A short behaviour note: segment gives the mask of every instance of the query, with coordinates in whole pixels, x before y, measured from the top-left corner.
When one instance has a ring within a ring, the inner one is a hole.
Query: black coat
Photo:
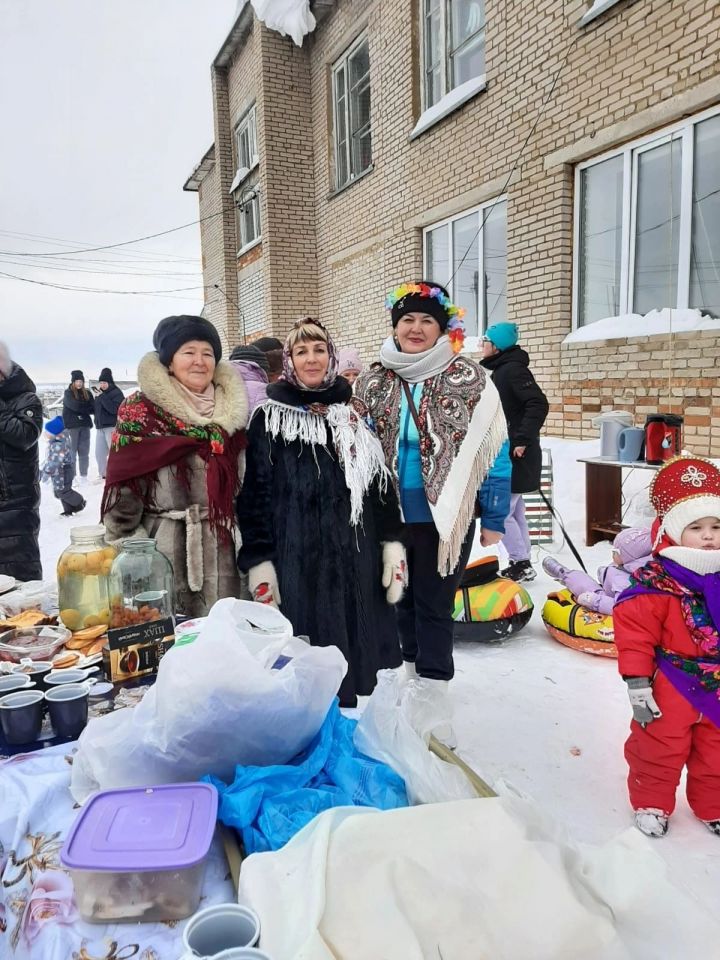
[[[38,541],[40,522],[39,512],[40,498],[38,439],[42,431],[43,417],[41,402],[35,392],[35,385],[22,368],[14,364],[10,376],[0,382],[0,572],[22,581],[42,579],[42,571]]]
[[[101,429],[115,426],[117,421],[117,414],[119,407],[124,400],[124,394],[114,383],[110,383],[106,391],[101,391],[94,397],[94,408],[95,424],[96,428]]]
[[[400,666],[401,658],[394,608],[387,603],[382,583],[382,541],[399,540],[402,527],[396,498],[390,483],[384,496],[372,488],[366,496],[362,525],[350,526],[350,495],[338,457],[330,444],[323,446],[274,438],[266,430],[265,410],[258,408],[249,425],[246,471],[237,507],[242,546],[237,559],[243,572],[264,561],[273,561],[278,577],[282,612],[291,621],[296,635],[307,635],[314,646],[337,645],[348,661],[348,673],[339,691],[342,705],[353,705],[357,694],[370,694],[374,688],[378,669]],[[334,387],[322,394],[303,394],[283,382],[269,387],[270,397],[296,407],[311,401],[348,402],[351,392],[347,383],[339,377]]]
[[[529,355],[518,346],[514,346],[482,361],[483,366],[490,370],[493,381],[498,390],[507,422],[512,466],[512,493],[529,493],[539,489],[541,476],[542,458],[539,435],[548,413],[549,406],[546,396],[536,382],[529,368]],[[513,450],[519,446],[527,448],[522,458],[514,457]]]
[[[82,391],[87,395],[87,399],[76,397],[71,386],[65,390],[63,400],[63,421],[66,429],[83,428],[92,428],[93,424],[94,404],[91,394],[86,390]]]

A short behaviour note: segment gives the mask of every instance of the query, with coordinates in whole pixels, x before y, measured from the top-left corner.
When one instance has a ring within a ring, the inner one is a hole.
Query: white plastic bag
[[[71,790],[76,800],[83,801],[93,790],[195,780],[208,772],[230,782],[236,765],[284,764],[306,747],[319,729],[348,668],[344,657],[336,647],[312,647],[292,636],[292,625],[277,609],[246,601],[224,599],[215,604],[195,635],[185,632],[161,660],[157,680],[137,706],[93,719],[82,734],[73,765]]]
[[[462,799],[476,798],[477,794],[465,775],[460,769],[438,758],[428,748],[429,731],[440,718],[433,698],[429,695],[424,705],[422,696],[409,696],[410,685],[402,686],[398,674],[390,669],[378,672],[378,683],[366,706],[354,734],[354,744],[359,751],[390,766],[405,780],[408,796],[412,804],[431,803]]]

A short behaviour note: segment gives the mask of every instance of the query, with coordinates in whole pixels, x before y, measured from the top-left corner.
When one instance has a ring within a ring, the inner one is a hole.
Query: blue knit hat
[[[57,436],[65,429],[63,418],[59,415],[46,423],[45,430],[52,435]]]
[[[506,350],[514,346],[518,343],[519,335],[518,327],[515,323],[507,322],[503,322],[492,325],[488,327],[485,333],[485,338],[491,341],[496,348],[500,351]]]

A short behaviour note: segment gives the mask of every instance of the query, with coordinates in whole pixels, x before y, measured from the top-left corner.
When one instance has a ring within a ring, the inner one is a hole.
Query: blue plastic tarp
[[[288,764],[264,767],[237,766],[233,783],[229,785],[211,776],[202,778],[216,786],[220,796],[218,820],[241,831],[246,854],[279,849],[318,814],[333,807],[354,805],[388,809],[409,806],[404,781],[387,765],[360,754],[354,747],[353,736],[357,722],[342,716],[336,701],[329,711],[319,732],[308,747]]]

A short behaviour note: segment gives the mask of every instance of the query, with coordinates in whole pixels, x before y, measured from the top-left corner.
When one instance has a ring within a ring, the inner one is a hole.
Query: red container
[[[675,457],[680,455],[682,446],[682,430],[683,420],[681,416],[666,414],[655,414],[647,417],[645,425],[645,461],[650,464],[660,464]]]

